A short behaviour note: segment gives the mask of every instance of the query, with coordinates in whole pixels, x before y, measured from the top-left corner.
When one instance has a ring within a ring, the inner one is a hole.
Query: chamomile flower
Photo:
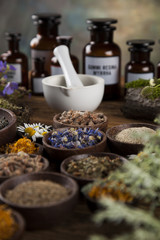
[[[37,139],[38,138],[43,138],[43,136],[51,130],[51,126],[48,126],[40,123],[36,123],[30,124],[24,123],[24,126],[19,126],[18,125],[17,130],[20,132],[25,136],[32,139],[35,143]]]

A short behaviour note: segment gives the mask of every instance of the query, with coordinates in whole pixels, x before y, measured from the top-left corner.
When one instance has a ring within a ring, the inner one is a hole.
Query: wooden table
[[[56,226],[49,230],[41,231],[26,231],[22,240],[72,240],[74,239],[79,240],[86,239],[94,233],[98,233],[102,234],[109,230],[109,226],[101,227],[96,226],[91,220],[92,214],[88,209],[86,204],[83,198],[81,197],[73,214],[72,217],[68,217],[66,220],[62,220],[62,222]],[[25,99],[27,103],[31,109],[31,122],[38,123],[43,123],[51,125],[53,117],[56,112],[50,108],[48,106],[43,97],[31,96],[33,97]],[[124,117],[120,110],[123,104],[123,101],[107,101],[102,103],[96,111],[97,112],[102,112],[108,116],[108,126],[111,127],[115,125],[126,123],[135,122],[141,122],[137,120],[128,119],[124,118]]]

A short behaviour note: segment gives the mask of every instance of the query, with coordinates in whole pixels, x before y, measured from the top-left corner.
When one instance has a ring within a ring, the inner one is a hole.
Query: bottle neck
[[[92,31],[91,32],[91,41],[98,42],[109,42],[109,43],[113,42],[113,32],[112,30],[108,31],[101,30],[95,31],[96,30]]]
[[[142,52],[139,51],[135,52],[131,52],[131,61],[138,62],[146,62],[150,60],[150,52]]]
[[[9,40],[8,43],[8,47],[9,51],[14,52],[18,52],[19,50],[19,41],[17,40]]]
[[[38,34],[43,36],[55,38],[58,34],[58,25],[54,25],[50,26],[50,24],[39,24],[37,28],[37,32]]]

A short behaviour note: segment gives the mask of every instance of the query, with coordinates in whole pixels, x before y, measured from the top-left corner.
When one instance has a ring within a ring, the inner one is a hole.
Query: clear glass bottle
[[[130,62],[127,63],[125,67],[125,82],[130,82],[134,80],[136,80],[140,78],[145,79],[149,79],[154,77],[154,66],[152,62],[150,62],[150,53],[152,50],[152,48],[148,46],[153,45],[154,45],[154,41],[152,40],[137,39],[133,40],[128,40],[126,44],[130,46],[129,50],[131,54]]]
[[[35,25],[37,25],[37,33],[36,37],[31,40],[30,45],[31,50],[32,66],[32,70],[34,70],[34,59],[36,58],[40,58],[44,57],[45,59],[45,69],[49,74],[50,72],[50,62],[53,55],[53,50],[57,43],[56,42],[56,36],[58,36],[58,26],[60,23],[61,14],[47,14],[39,13],[41,14],[36,14],[32,15],[32,18]]]
[[[97,19],[88,19],[87,22],[90,26],[89,25],[88,29],[91,33],[91,41],[84,47],[83,54],[83,73],[102,77],[105,81],[105,85],[104,100],[109,100],[118,98],[120,93],[120,71],[121,55],[121,51],[118,45],[113,42],[113,32],[116,28],[110,24],[117,23],[117,19],[99,18]]]
[[[34,70],[31,71],[31,89],[34,95],[43,95],[42,79],[50,75],[45,71],[44,65],[45,67],[45,58],[35,58],[34,61]]]
[[[63,72],[59,63],[56,57],[54,55],[51,60],[51,75],[54,75],[63,74]],[[69,49],[69,53],[70,51],[70,46],[72,41],[72,37],[70,36],[57,36],[56,38],[57,42],[57,46],[62,45],[66,45]],[[78,58],[70,53],[71,60],[75,69],[78,74],[79,71],[79,62]]]
[[[5,53],[1,54],[1,59],[9,64],[10,64],[15,67],[16,70],[10,70],[7,75],[8,81],[12,81],[16,82],[21,86],[28,88],[28,61],[27,57],[24,53],[20,52],[19,47],[19,42],[21,38],[21,34],[19,33],[10,33],[8,32],[4,35],[6,35],[6,39],[8,42],[8,51]]]

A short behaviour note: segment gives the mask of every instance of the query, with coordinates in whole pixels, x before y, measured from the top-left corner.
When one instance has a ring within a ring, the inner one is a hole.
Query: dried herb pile
[[[100,131],[89,128],[68,128],[61,131],[58,131],[54,130],[48,140],[51,145],[56,148],[64,148],[68,149],[83,148],[95,145],[100,142],[102,141],[103,137],[102,133]]]
[[[109,173],[122,165],[122,161],[117,157],[118,158],[110,159],[110,157],[108,156],[97,157],[92,155],[85,158],[80,159],[76,160],[72,159],[69,163],[66,170],[67,170],[68,173],[73,175],[73,176],[91,179],[102,178],[106,177]]]
[[[36,157],[31,157],[27,154],[23,152],[19,152],[18,154],[14,153],[9,154],[5,156],[0,157],[0,176],[3,177],[7,177],[24,174],[26,173],[37,172],[43,169],[44,167],[44,162],[42,161],[42,157],[39,155],[34,156]]]
[[[12,216],[12,212],[11,210],[6,207],[8,206],[2,205],[0,207],[0,240],[10,240],[13,236],[17,230],[18,229],[18,225],[17,224]]]
[[[59,184],[58,183],[47,180],[33,180],[35,181],[30,181],[24,182],[18,185],[13,189],[6,192],[5,198],[11,202],[23,206],[45,206],[49,204],[56,203],[68,197],[69,193],[70,194],[68,189]]]
[[[93,125],[101,123],[105,121],[104,114],[102,113],[98,113],[86,111],[78,111],[71,110],[67,111],[62,112],[59,117],[57,120],[62,123],[76,125],[86,125],[93,126]]]

